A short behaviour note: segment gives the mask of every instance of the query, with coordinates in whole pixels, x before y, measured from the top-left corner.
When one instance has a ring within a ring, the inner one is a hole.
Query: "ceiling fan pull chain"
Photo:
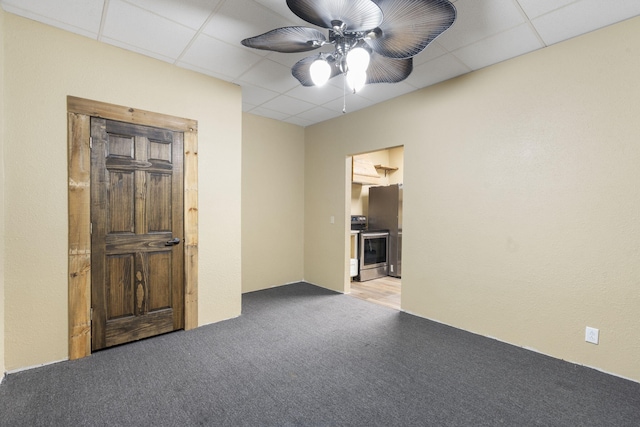
[[[346,74],[343,74],[343,108],[342,113],[345,114],[346,114]]]

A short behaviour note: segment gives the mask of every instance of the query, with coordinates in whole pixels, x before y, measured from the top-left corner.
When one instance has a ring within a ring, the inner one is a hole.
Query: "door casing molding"
[[[68,249],[68,307],[69,359],[77,359],[91,355],[91,238],[90,207],[90,167],[91,163],[90,144],[90,126],[91,116],[135,124],[158,127],[184,133],[184,296],[185,330],[198,327],[198,240],[197,121],[80,98],[67,96],[68,129],[68,226],[69,230]]]

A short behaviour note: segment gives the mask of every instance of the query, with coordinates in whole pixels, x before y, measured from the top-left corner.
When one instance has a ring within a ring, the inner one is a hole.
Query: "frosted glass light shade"
[[[365,72],[369,66],[370,57],[369,53],[363,48],[358,47],[351,50],[347,53],[347,65],[349,70],[358,72],[360,71]]]
[[[364,86],[366,82],[367,76],[365,71],[355,71],[349,70],[346,75],[346,79],[349,86],[353,91],[355,93],[361,90]]]
[[[330,76],[331,72],[331,68],[329,64],[324,60],[318,59],[311,64],[310,68],[310,72],[311,78],[315,86],[323,86],[328,80]]]

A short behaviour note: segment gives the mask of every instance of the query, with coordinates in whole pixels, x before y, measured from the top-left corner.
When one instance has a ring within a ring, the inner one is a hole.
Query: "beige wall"
[[[249,114],[243,114],[242,178],[242,292],[248,292],[303,280],[304,204],[304,129],[301,127]]]
[[[346,266],[346,221],[329,224],[327,216],[345,211],[346,155],[383,148],[401,134],[404,145],[404,244],[402,309],[463,329],[640,381],[640,342],[636,334],[640,327],[640,232],[638,187],[640,180],[640,88],[637,77],[640,66],[640,17],[626,22],[538,51],[322,124],[306,128],[305,277],[310,282],[336,290],[348,289]],[[585,326],[600,328],[600,345],[584,343]]]
[[[5,59],[4,76],[5,82],[4,103],[12,107],[5,110],[5,199],[7,206],[5,221],[6,234],[5,281],[5,369],[12,370],[67,358],[67,132],[66,97],[70,95],[197,120],[199,124],[199,325],[239,315],[241,298],[241,94],[239,87],[155,60],[5,13],[4,17]]]
[[[388,180],[390,185],[403,183],[404,163],[404,147],[400,146],[389,149],[389,166],[399,168],[395,171],[388,172]]]
[[[4,194],[4,144],[4,76],[5,72],[4,49],[4,12],[0,7],[0,383],[4,377],[5,367],[5,348],[4,344],[5,338],[5,283],[4,279],[5,251],[4,213],[5,209]]]

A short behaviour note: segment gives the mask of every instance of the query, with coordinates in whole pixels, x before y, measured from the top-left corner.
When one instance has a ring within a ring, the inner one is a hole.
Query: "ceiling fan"
[[[332,45],[333,51],[320,53],[301,59],[292,68],[292,74],[304,86],[321,86],[332,78],[343,74],[354,94],[366,84],[399,82],[407,78],[413,70],[413,57],[419,53],[432,41],[451,26],[456,18],[456,9],[449,0],[285,0],[288,6],[295,15],[312,24],[328,29],[328,38],[318,29],[300,26],[277,28],[260,35],[242,40],[244,46],[259,49],[287,53],[305,52]]]

